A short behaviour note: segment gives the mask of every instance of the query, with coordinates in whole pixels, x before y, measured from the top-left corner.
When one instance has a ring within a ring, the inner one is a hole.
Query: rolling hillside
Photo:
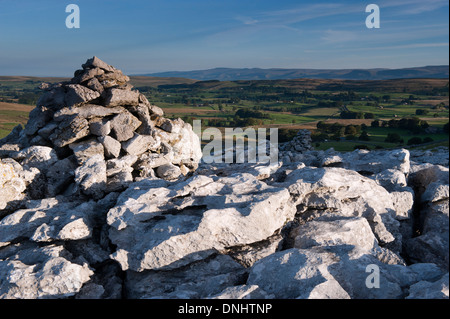
[[[449,78],[449,65],[446,66],[430,66],[399,69],[271,69],[249,68],[235,69],[237,68],[217,68],[205,70],[185,71],[177,71],[147,74],[142,74],[142,76],[171,77],[178,77],[204,81],[209,80],[231,81],[236,80],[266,80],[289,79],[299,79],[303,78],[318,79],[366,80],[376,80],[416,78]]]

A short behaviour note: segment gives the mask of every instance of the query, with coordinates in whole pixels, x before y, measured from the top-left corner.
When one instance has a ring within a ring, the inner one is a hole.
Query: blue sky
[[[347,0],[343,1],[261,0],[144,0],[140,1],[108,0],[0,0],[0,75],[69,76],[87,59],[95,55],[129,74],[182,70],[192,70],[220,67],[301,68],[397,68],[417,66],[449,64],[449,0]],[[368,29],[365,25],[366,14],[365,9],[369,3],[378,4],[381,12],[381,29]],[[66,6],[72,3],[80,7],[80,29],[66,29]]]

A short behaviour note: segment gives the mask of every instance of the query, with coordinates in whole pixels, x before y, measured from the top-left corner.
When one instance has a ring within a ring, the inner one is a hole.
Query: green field
[[[315,132],[319,121],[327,123],[339,123],[345,126],[354,125],[359,129],[364,125],[370,141],[353,140],[347,136],[319,141],[315,148],[322,149],[332,147],[340,151],[352,151],[356,145],[366,145],[369,149],[378,148],[409,147],[406,142],[413,137],[431,138],[436,145],[448,142],[448,135],[441,130],[449,120],[449,79],[416,79],[373,81],[316,80],[301,79],[295,80],[231,81],[198,81],[176,78],[131,77],[131,83],[146,96],[150,102],[163,108],[168,118],[181,118],[190,124],[195,119],[201,119],[203,130],[209,125],[221,128],[249,126],[258,127],[276,127],[293,130],[305,128]],[[68,79],[55,78],[8,77],[0,77],[0,138],[6,136],[15,125],[27,123],[29,112],[42,92],[36,88],[42,82],[56,82]],[[435,129],[435,133],[422,131],[414,134],[408,130],[390,127],[371,127],[371,121],[376,120],[383,122],[417,117]],[[389,133],[396,133],[403,139],[403,143],[389,143],[384,141]],[[353,119],[341,119],[343,111],[358,113],[360,117]],[[250,116],[240,117],[240,109],[252,112]]]

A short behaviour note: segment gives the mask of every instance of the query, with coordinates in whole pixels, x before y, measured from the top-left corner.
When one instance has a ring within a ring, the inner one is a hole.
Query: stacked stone
[[[279,147],[281,151],[290,152],[303,153],[307,151],[313,150],[312,143],[311,134],[312,133],[308,130],[303,129],[298,131],[297,135],[289,142],[285,143]]]
[[[163,117],[164,113],[162,109],[149,103],[146,97],[135,89],[128,83],[130,79],[119,70],[94,57],[86,61],[70,81],[53,84],[42,84],[40,88],[45,91],[39,100],[35,109],[31,111],[29,120],[23,131],[19,126],[7,137],[0,142],[0,157],[9,157],[24,165],[33,166],[32,156],[46,159],[46,165],[39,167],[41,175],[46,181],[46,190],[44,196],[54,196],[63,192],[79,192],[97,199],[102,197],[107,193],[123,189],[130,183],[140,179],[156,176],[168,180],[173,180],[196,169],[201,156],[200,143],[191,126],[180,119],[172,120]]]
[[[311,144],[312,143],[311,134],[310,130],[299,130],[294,138],[290,141],[285,143],[279,144],[279,157],[284,165],[288,165],[292,163],[297,163],[299,162],[311,164],[316,161],[316,155],[314,150]]]

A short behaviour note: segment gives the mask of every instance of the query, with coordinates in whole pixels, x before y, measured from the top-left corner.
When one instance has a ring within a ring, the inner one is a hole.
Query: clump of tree
[[[437,104],[432,107],[433,110],[445,109],[449,107],[446,107],[445,103],[441,102],[442,103]]]
[[[408,140],[407,145],[413,145],[429,143],[433,142],[433,139],[430,137],[426,137],[423,139],[420,137],[412,137],[412,138]]]
[[[345,111],[342,111],[340,114],[340,118],[345,119],[371,119],[375,118],[375,115],[372,113],[368,112],[364,113],[366,112]]]
[[[368,131],[363,131],[358,138],[359,140],[364,141],[370,141],[370,138],[367,132]]]
[[[311,137],[312,141],[315,142],[324,142],[328,140],[329,138],[328,134],[320,132],[312,132]]]
[[[407,145],[411,145],[422,144],[423,142],[422,138],[418,137],[412,137],[412,138],[408,140]]]
[[[404,143],[404,141],[401,136],[397,133],[388,133],[387,138],[386,136],[385,142],[392,143],[400,144]]]
[[[415,134],[421,133],[423,131],[430,126],[427,122],[416,117],[411,117],[413,118],[403,118],[399,120],[390,120],[388,123],[390,128],[397,128],[406,129],[410,131]]]
[[[362,125],[348,125],[346,126],[342,124],[338,123],[326,123],[322,121],[319,121],[316,126],[317,128],[321,133],[334,134],[341,132],[343,136],[346,135],[356,135],[360,133],[362,129]]]
[[[388,121],[383,121],[375,120],[371,122],[371,127],[377,128],[378,127],[384,127],[395,128],[406,129],[410,131],[414,134],[418,134],[423,132],[429,125],[427,121],[420,119],[416,117],[410,118],[403,118],[398,120],[396,119],[392,119]]]
[[[278,142],[281,143],[288,142],[292,140],[297,134],[300,131],[297,129],[290,129],[282,128],[278,130]]]
[[[425,115],[429,114],[429,110],[425,109],[416,109],[415,114],[420,116],[421,115]]]
[[[363,137],[368,136],[366,131],[367,127],[366,125],[348,125],[346,126],[342,124],[338,123],[326,123],[322,121],[319,121],[316,126],[318,131],[314,134],[312,136],[313,141],[323,141],[327,139],[339,140],[344,137],[349,140],[354,140],[359,139],[359,135],[361,134],[361,131],[363,131]]]
[[[411,95],[407,98],[405,98],[400,101],[400,105],[414,105],[415,103],[415,101],[413,100],[417,99],[412,95]]]
[[[340,118],[343,119],[364,119],[364,113],[362,112],[346,111],[342,111],[340,114]]]
[[[322,100],[317,103],[317,107],[326,108],[331,108],[342,107],[344,105],[342,101],[330,101]]]

